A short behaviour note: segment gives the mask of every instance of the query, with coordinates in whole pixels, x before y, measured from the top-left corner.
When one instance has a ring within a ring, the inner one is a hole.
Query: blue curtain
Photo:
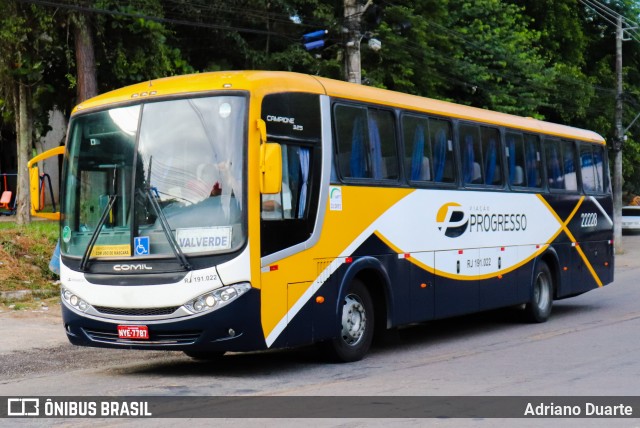
[[[418,125],[415,130],[413,140],[413,149],[411,167],[411,180],[420,180],[422,177],[422,163],[424,155],[424,145],[425,141],[424,132],[424,128],[422,125]]]
[[[537,187],[538,183],[537,164],[537,153],[533,143],[527,141],[526,148],[526,159],[527,181],[527,185],[530,187]]]
[[[447,139],[446,132],[441,128],[436,134],[434,150],[434,182],[442,182],[444,173],[446,157],[447,145]]]
[[[494,177],[496,169],[497,157],[497,143],[494,138],[490,138],[487,152],[486,156],[485,167],[485,184],[492,184]]]
[[[463,175],[465,183],[471,183],[473,180],[474,154],[473,147],[473,137],[470,135],[466,135],[464,140],[465,142],[464,146],[463,161]]]
[[[593,154],[593,161],[595,173],[596,181],[596,191],[604,191],[604,178],[602,173],[603,169],[603,153],[602,149],[594,149]]]
[[[301,147],[299,150],[299,157],[301,173],[301,177],[302,183],[301,183],[299,199],[298,208],[298,213],[297,218],[303,218],[305,213],[306,205],[308,184],[309,172],[309,164],[310,152],[309,148],[305,148]]]
[[[573,153],[574,155],[573,150],[567,148],[564,153],[564,172],[566,176],[566,174],[575,172],[574,160]]]
[[[555,144],[551,144],[546,147],[550,147],[550,155],[549,157],[550,165],[548,165],[548,170],[550,182],[550,186],[554,188],[562,188],[564,184],[559,181],[562,175],[560,167],[560,161],[558,157],[558,153]]]
[[[368,118],[369,138],[369,143],[370,157],[372,165],[373,178],[378,179],[387,178],[383,176],[382,164],[383,162],[381,148],[381,138],[377,122],[373,114],[370,113]]]
[[[512,186],[515,180],[516,158],[515,138],[512,136],[507,136],[507,145],[509,153],[508,163],[509,169],[509,182]],[[520,185],[523,183],[519,183]]]
[[[365,164],[366,156],[364,142],[363,118],[359,116],[354,120],[354,124],[352,132],[352,143],[350,161],[350,177],[359,178],[364,178],[366,173]]]

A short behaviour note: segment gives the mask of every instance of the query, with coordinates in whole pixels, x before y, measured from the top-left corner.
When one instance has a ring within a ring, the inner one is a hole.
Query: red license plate
[[[147,326],[139,325],[118,325],[118,337],[121,339],[144,340],[149,340],[149,332]]]

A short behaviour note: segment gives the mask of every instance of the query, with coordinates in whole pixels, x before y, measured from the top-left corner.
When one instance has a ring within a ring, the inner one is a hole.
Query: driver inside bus
[[[285,219],[292,218],[291,214],[292,206],[292,197],[290,189],[287,183],[283,182],[281,192],[274,194],[262,194],[262,219],[270,220]]]

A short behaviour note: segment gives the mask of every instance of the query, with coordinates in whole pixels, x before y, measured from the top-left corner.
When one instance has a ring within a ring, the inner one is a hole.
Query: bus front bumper
[[[63,301],[62,308],[62,317],[68,339],[73,345],[127,349],[174,350],[199,352],[246,351],[267,349],[260,321],[260,290],[252,289],[236,301],[224,307],[203,314],[186,317],[147,321],[133,316],[130,320],[118,320],[85,316],[69,308]],[[124,339],[119,337],[118,326],[142,326],[148,330],[148,339]]]

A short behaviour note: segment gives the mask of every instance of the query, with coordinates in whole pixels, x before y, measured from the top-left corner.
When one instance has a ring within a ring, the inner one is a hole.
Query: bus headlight
[[[66,289],[62,288],[61,291],[61,297],[64,301],[75,309],[80,310],[78,311],[85,312],[89,308],[89,304],[82,299],[78,296]]]
[[[188,310],[194,313],[202,313],[210,310],[214,310],[224,306],[232,302],[251,289],[251,285],[248,283],[239,283],[230,286],[219,288],[204,294],[188,302],[184,305]]]

